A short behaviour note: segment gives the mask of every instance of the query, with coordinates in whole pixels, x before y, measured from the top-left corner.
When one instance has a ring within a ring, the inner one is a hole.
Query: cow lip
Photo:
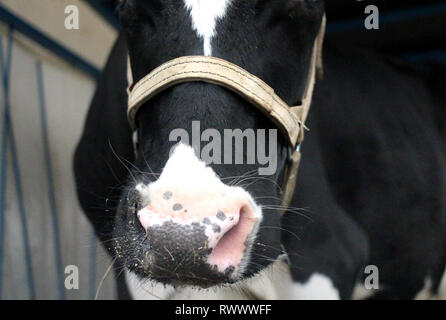
[[[142,277],[162,284],[169,285],[176,287],[181,287],[188,286],[199,287],[203,289],[207,289],[213,287],[229,285],[234,283],[235,281],[224,275],[216,273],[217,279],[202,278],[198,277],[184,276],[160,275],[153,275],[155,274],[147,275],[142,275]]]
[[[197,278],[192,278],[188,277],[177,279],[179,278],[169,277],[159,277],[157,278],[152,278],[152,280],[154,280],[158,282],[165,283],[171,285],[175,287],[191,286],[195,287],[199,287],[203,289],[208,289],[217,286],[221,286],[233,283],[229,279],[225,281],[216,281],[206,280],[208,281],[200,280],[195,279]]]

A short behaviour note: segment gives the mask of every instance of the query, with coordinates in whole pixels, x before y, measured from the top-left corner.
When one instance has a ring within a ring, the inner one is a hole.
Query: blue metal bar
[[[437,15],[446,13],[446,2],[441,4],[437,4],[422,6],[410,9],[397,10],[392,12],[386,13],[382,13],[380,16],[380,25],[389,24],[404,21],[413,20],[427,16]],[[365,16],[357,19],[351,19],[330,23],[327,26],[327,34],[332,34],[347,31],[353,29],[357,29],[364,28],[364,22]]]
[[[34,282],[32,270],[32,262],[27,220],[24,202],[24,198],[20,172],[18,155],[12,123],[9,116],[9,137],[11,152],[11,157],[16,191],[18,202],[20,216],[22,228],[22,235],[24,246],[24,252],[26,272],[30,299],[33,300],[36,298],[35,293]]]
[[[92,230],[90,242],[91,248],[90,246],[89,267],[89,297],[90,301],[95,299],[96,291],[96,236],[94,230]]]
[[[35,293],[32,269],[31,253],[29,241],[28,230],[21,179],[18,156],[15,140],[13,126],[10,115],[10,98],[9,93],[10,75],[12,56],[12,35],[13,29],[10,25],[7,41],[7,56],[5,62],[3,55],[3,45],[0,40],[0,60],[2,73],[4,98],[4,141],[5,143],[2,156],[7,157],[7,140],[9,139],[11,149],[12,165],[20,216],[22,228],[22,234],[25,254],[25,263],[28,287],[29,291],[30,299],[35,299]],[[4,220],[4,208],[6,192],[6,184],[2,186],[2,207],[0,207]],[[4,159],[4,167],[1,169],[6,169],[7,159]],[[1,181],[6,183],[6,170],[5,173],[5,179]],[[3,256],[3,252],[1,252],[0,256]]]
[[[3,279],[4,235],[5,208],[6,196],[7,170],[7,151],[8,139],[9,125],[8,98],[9,90],[7,90],[9,78],[6,75],[4,65],[10,66],[12,48],[8,44],[7,62],[4,62],[2,41],[0,38],[0,59],[2,75],[2,82],[4,94],[4,102],[2,124],[2,136],[0,168],[1,177],[0,178],[0,300],[2,296]],[[8,41],[11,37],[12,31],[10,29],[8,36]]]
[[[57,277],[57,281],[59,294],[59,298],[63,300],[65,299],[64,276],[62,264],[62,257],[60,245],[60,237],[58,225],[58,218],[55,193],[52,165],[50,157],[50,152],[48,132],[48,125],[45,102],[43,82],[42,67],[40,62],[36,62],[36,67],[39,101],[39,106],[41,118],[41,126],[43,146],[45,166],[46,166],[46,170],[48,189],[48,193],[53,232],[54,236],[54,249]]]
[[[4,7],[0,5],[0,20],[1,20],[10,25],[16,30],[36,42],[40,45],[74,66],[97,80],[100,75],[100,71],[92,65],[66,48],[36,29],[9,11]]]

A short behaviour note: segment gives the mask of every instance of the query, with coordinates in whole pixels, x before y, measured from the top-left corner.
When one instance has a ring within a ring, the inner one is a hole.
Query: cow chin
[[[181,144],[169,158],[158,180],[147,185],[142,182],[131,185],[123,200],[117,219],[114,242],[114,247],[118,258],[122,258],[127,269],[142,279],[150,279],[160,283],[176,286],[195,286],[203,288],[234,283],[242,279],[248,274],[247,269],[251,262],[251,256],[258,234],[263,215],[261,208],[247,191],[240,187],[229,186],[221,182],[213,170],[196,157],[192,148]]]

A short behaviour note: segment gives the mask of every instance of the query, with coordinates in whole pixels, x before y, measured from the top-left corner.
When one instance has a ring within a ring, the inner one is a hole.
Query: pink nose
[[[249,239],[259,220],[255,215],[255,206],[244,193],[232,192],[223,192],[189,193],[179,190],[150,191],[150,203],[138,212],[138,219],[147,233],[149,242],[154,252],[163,252],[173,261],[185,260],[181,263],[184,267],[189,263],[190,267],[187,271],[197,265],[197,259],[206,264],[215,272],[222,273],[229,277],[234,277],[237,272],[249,244]],[[160,259],[158,254],[158,264],[168,264],[167,259]],[[164,265],[163,269],[169,266]],[[175,263],[171,265],[177,267]]]

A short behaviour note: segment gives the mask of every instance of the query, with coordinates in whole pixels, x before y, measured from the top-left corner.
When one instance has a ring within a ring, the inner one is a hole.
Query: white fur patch
[[[357,283],[353,291],[352,295],[352,299],[355,300],[364,300],[372,297],[378,290],[376,289],[367,289],[363,284],[359,283]]]
[[[428,300],[433,299],[432,286],[432,280],[430,277],[426,277],[424,282],[424,286],[422,290],[421,289],[414,298],[414,300]]]
[[[203,38],[204,46],[204,55],[208,56],[212,56],[212,50],[211,43],[212,39],[215,35],[215,29],[217,20],[222,18],[225,14],[227,8],[231,1],[232,0],[184,0],[186,7],[190,12],[193,27],[199,36]]]
[[[438,294],[438,298],[442,300],[446,300],[446,268],[443,274],[442,279],[439,286]]]
[[[286,254],[278,257],[276,262],[273,263],[268,267],[260,272],[259,274],[252,278],[247,280],[244,285],[250,292],[260,299],[265,300],[270,300],[287,299],[284,295],[286,291],[283,289],[290,286],[292,282],[288,266],[286,262]]]
[[[207,189],[212,185],[212,189],[223,188],[225,186],[216,174],[211,167],[207,167],[205,163],[196,156],[193,148],[187,145],[180,143],[175,148],[171,154],[158,180],[150,185],[150,188],[158,188],[162,189],[174,186],[185,188],[189,190],[195,191]]]
[[[127,285],[131,295],[134,300],[165,300],[170,298],[175,291],[173,287],[164,285],[150,281],[143,281],[139,280],[137,276],[127,270],[126,269],[125,277]]]
[[[318,273],[314,273],[308,280],[307,282],[302,284],[298,283],[293,283],[290,289],[289,296],[291,299],[302,300],[339,300],[340,298],[339,292],[334,286],[330,278],[324,275]]]

